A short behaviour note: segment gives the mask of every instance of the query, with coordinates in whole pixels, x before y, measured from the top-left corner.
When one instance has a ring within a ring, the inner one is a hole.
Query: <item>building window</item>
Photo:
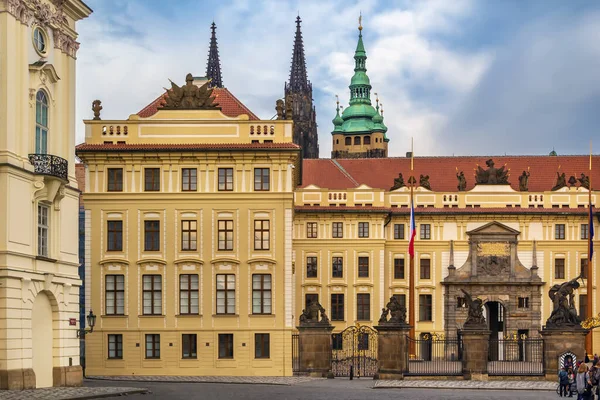
[[[396,258],[398,259],[394,259],[394,279],[405,279],[405,260],[402,258]]]
[[[420,259],[420,279],[431,279],[431,268],[430,259]]]
[[[432,321],[432,295],[428,294],[424,295],[419,295],[419,321]]]
[[[344,294],[331,294],[331,320],[338,321],[344,321]]]
[[[457,299],[456,308],[467,308],[467,304],[466,299],[465,297],[458,296]]]
[[[183,274],[179,276],[180,280],[180,314],[199,314],[199,276],[196,274]]]
[[[252,314],[272,314],[272,280],[270,274],[254,274],[252,277]]]
[[[317,257],[315,256],[307,256],[306,261],[306,277],[309,278],[316,278],[317,276]]]
[[[255,358],[270,358],[270,335],[263,333],[256,333],[255,336]]]
[[[108,168],[108,185],[107,190],[110,192],[119,192],[123,191],[123,168]]]
[[[47,51],[46,40],[46,36],[42,28],[38,26],[34,28],[33,33],[33,42],[35,50],[41,55],[43,56],[45,55]]]
[[[359,222],[358,225],[358,237],[361,238],[368,238],[369,236],[369,223],[367,222]]]
[[[233,250],[233,220],[218,220],[218,250],[223,251],[228,251]]]
[[[235,314],[235,300],[236,278],[234,274],[218,274],[216,277],[217,301],[216,308],[216,314]]]
[[[365,136],[363,140],[363,142],[365,145],[369,144],[370,146],[371,142],[371,137],[369,136]]]
[[[143,275],[143,315],[162,315],[162,275]]]
[[[145,187],[145,191],[160,191],[160,168],[145,168],[144,173],[145,181],[144,179]]]
[[[332,237],[335,238],[343,238],[343,223],[341,222],[333,222],[332,225]]]
[[[309,306],[313,303],[318,303],[318,294],[305,294],[305,307],[307,310]]]
[[[182,251],[193,251],[197,250],[197,220],[182,220]]]
[[[587,294],[580,294],[579,297],[579,315],[582,320],[585,320],[587,317]]]
[[[182,359],[197,359],[197,334],[182,334]]]
[[[518,297],[518,308],[526,309],[529,308],[529,298],[527,297]]]
[[[270,220],[254,220],[254,250],[269,250],[270,246]]]
[[[394,239],[397,240],[404,240],[405,238],[405,229],[404,224],[394,224]]]
[[[122,334],[108,334],[108,359],[123,359],[123,343]]]
[[[430,240],[431,238],[431,225],[429,224],[421,224],[420,227],[420,239],[425,240]]]
[[[49,213],[50,209],[47,205],[38,204],[38,255],[44,257],[48,257],[49,253]]]
[[[307,223],[307,238],[317,238],[317,223],[315,222],[311,222]]]
[[[360,136],[356,136],[355,138],[354,136],[354,145],[359,145],[361,144],[361,140]]]
[[[401,307],[406,308],[406,295],[404,294],[394,294],[393,297],[397,300]]]
[[[558,240],[564,240],[565,238],[565,224],[556,224],[555,227],[555,239]]]
[[[367,257],[358,257],[358,277],[367,278],[369,277],[369,258]]]
[[[352,143],[351,139],[350,137],[346,137],[345,140],[345,145],[351,145]]]
[[[144,226],[145,230],[144,235],[145,235],[144,248],[145,251],[159,251],[159,245],[160,229],[159,225],[160,221],[156,220],[149,220],[144,222]]]
[[[559,259],[555,259],[555,279],[565,279],[565,260],[561,258]]]
[[[107,251],[122,251],[122,243],[123,225],[122,221],[112,221],[108,220],[107,223],[108,238],[107,239]]]
[[[332,257],[332,277],[335,278],[342,278],[343,276],[343,257]]]
[[[357,294],[357,320],[366,321],[370,321],[370,294]]]
[[[197,168],[182,168],[182,191],[197,191]]]
[[[233,191],[233,168],[218,168],[218,191]]]
[[[589,237],[589,224],[581,224],[581,232],[580,236],[582,240],[587,240]]]
[[[270,168],[254,168],[254,191],[270,191]]]
[[[105,309],[106,315],[124,315],[124,275],[105,275]]]
[[[588,274],[587,273],[588,268],[587,267],[587,258],[583,258],[581,259],[580,260],[580,270],[581,278],[583,279],[587,279]]]
[[[219,359],[232,359],[234,354],[233,349],[233,334],[218,334],[219,346]]]
[[[146,348],[146,359],[160,359],[160,334],[145,334],[146,342],[145,341]]]
[[[36,135],[35,150],[36,154],[47,154],[47,147],[48,125],[48,100],[46,95],[44,91],[39,90],[36,95]]]

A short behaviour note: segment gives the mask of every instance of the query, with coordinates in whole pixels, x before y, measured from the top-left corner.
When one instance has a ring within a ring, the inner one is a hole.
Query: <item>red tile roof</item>
[[[415,214],[419,215],[432,214],[551,214],[588,215],[589,211],[587,208],[522,208],[516,207],[494,208],[469,208],[446,207],[442,208],[430,207],[415,207]],[[315,213],[324,212],[329,213],[333,212],[348,213],[391,213],[397,215],[404,215],[409,216],[411,210],[407,207],[394,207],[390,208],[386,207],[352,206],[296,206],[295,211],[301,213]]]
[[[223,114],[229,117],[237,117],[243,114],[247,114],[250,120],[259,120],[259,118],[251,111],[226,88],[214,88],[213,91],[215,101],[219,106]],[[137,113],[140,117],[145,118],[152,116],[158,111],[158,108],[164,101],[166,93],[161,95],[151,103]]]
[[[93,152],[145,152],[149,151],[160,152],[168,152],[173,151],[177,152],[188,151],[223,150],[261,150],[265,149],[274,150],[297,150],[301,148],[297,145],[292,143],[241,143],[209,144],[196,143],[188,144],[91,144],[83,143],[76,146],[76,152],[80,153]]]
[[[505,165],[510,169],[510,185],[515,191],[519,189],[518,176],[525,170],[530,169],[529,191],[536,192],[550,191],[556,182],[556,172],[560,170],[566,174],[567,181],[571,175],[579,178],[581,173],[589,174],[589,156],[583,155],[573,156],[513,156],[415,157],[413,175],[418,179],[420,174],[429,175],[432,190],[438,192],[457,192],[457,184],[456,171],[463,171],[467,181],[467,190],[471,190],[475,185],[474,171],[478,164],[484,168],[486,159],[492,158],[497,167]],[[389,190],[398,174],[402,173],[406,183],[410,174],[410,158],[380,158],[378,159],[337,159],[333,162],[328,159],[304,159],[303,164],[303,187],[313,184],[323,188],[341,190],[358,187],[361,183],[374,188]],[[600,156],[593,156],[592,187],[600,187]]]

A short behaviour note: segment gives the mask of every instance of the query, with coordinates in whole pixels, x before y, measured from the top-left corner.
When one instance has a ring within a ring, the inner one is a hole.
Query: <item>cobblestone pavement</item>
[[[555,391],[558,383],[546,381],[530,381],[526,380],[504,381],[483,381],[461,380],[413,380],[407,379],[405,380],[384,380],[376,381],[374,388],[380,389],[383,388],[410,388],[414,389],[418,388],[437,389],[456,389],[463,390],[468,389],[491,390],[504,390]]]
[[[80,387],[58,388],[47,388],[21,391],[17,390],[6,390],[0,391],[0,400],[64,400],[87,399],[102,398],[127,395],[146,393],[148,389],[130,387],[99,386],[95,387]]]
[[[295,385],[301,383],[317,380],[320,378],[302,377],[242,377],[220,376],[88,376],[88,380],[104,380],[117,381],[140,382],[156,382],[173,383],[177,382],[192,383],[218,383],[241,384],[254,384],[277,385]]]

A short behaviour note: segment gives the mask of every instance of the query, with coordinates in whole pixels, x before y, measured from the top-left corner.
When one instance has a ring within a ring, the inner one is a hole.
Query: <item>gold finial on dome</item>
[[[362,29],[362,13],[360,13],[359,16],[358,22],[359,20],[359,25],[358,30],[361,31],[362,31],[363,27]]]

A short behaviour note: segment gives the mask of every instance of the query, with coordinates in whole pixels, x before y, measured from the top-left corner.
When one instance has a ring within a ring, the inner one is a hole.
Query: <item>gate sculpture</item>
[[[332,373],[336,376],[341,377],[353,375],[355,377],[372,377],[377,373],[378,369],[377,353],[378,349],[378,334],[376,330],[369,326],[357,324],[357,325],[348,327],[341,332],[332,335]]]

